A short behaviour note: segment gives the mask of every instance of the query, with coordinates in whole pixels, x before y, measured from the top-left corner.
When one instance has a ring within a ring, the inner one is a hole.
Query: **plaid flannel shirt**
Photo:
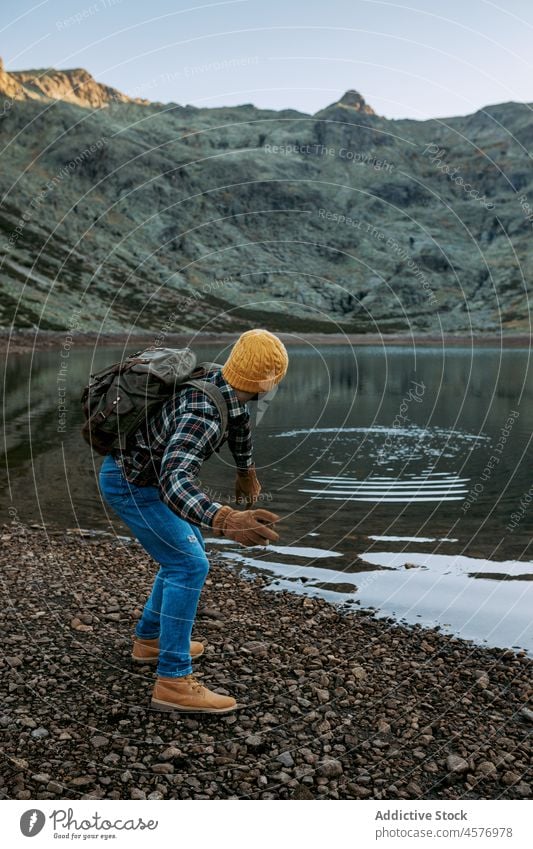
[[[126,451],[114,452],[114,458],[128,481],[138,485],[155,485],[159,487],[161,499],[176,513],[193,524],[211,528],[213,519],[221,504],[210,500],[201,489],[196,480],[203,462],[211,456],[220,435],[222,424],[216,407],[205,394],[193,387],[184,387],[161,406],[148,420],[147,424],[134,434],[131,447]],[[238,469],[248,469],[253,463],[249,412],[246,406],[238,400],[234,390],[224,379],[219,368],[208,373],[205,379],[211,381],[220,388],[228,407],[228,444]]]

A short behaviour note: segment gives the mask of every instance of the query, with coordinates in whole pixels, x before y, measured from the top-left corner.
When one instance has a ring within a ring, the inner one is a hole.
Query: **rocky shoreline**
[[[131,633],[153,576],[155,566],[135,542],[58,531],[52,532],[15,525],[3,527],[4,619],[0,721],[5,738],[0,790],[4,799],[428,799],[531,798],[527,772],[531,754],[531,660],[522,652],[482,648],[432,629],[409,628],[359,612],[345,613],[321,600],[264,590],[265,578],[246,579],[213,556],[194,636],[206,642],[206,652],[196,668],[208,686],[234,694],[243,706],[237,713],[222,717],[159,714],[148,708],[154,669],[132,666],[129,656]]]
[[[312,345],[347,345],[360,346],[443,347],[464,347],[531,348],[532,337],[525,333],[462,333],[452,334],[422,333],[396,334],[360,333],[302,333],[292,334],[280,332],[278,334],[287,346],[305,343]],[[70,347],[91,349],[123,346],[127,352],[136,347],[149,347],[157,338],[157,333],[132,334],[118,333],[103,334],[75,331],[76,332],[19,329],[12,332],[0,329],[0,353],[14,354],[61,349],[68,337]],[[232,343],[238,334],[249,327],[243,326],[235,329],[235,333],[182,333],[166,334],[164,340],[156,343],[170,347],[204,344]]]

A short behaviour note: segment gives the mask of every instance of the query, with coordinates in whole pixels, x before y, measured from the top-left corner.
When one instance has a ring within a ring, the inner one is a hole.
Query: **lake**
[[[289,347],[290,367],[285,381],[267,402],[252,405],[257,471],[263,487],[261,505],[282,515],[279,545],[249,549],[205,536],[229,562],[249,571],[260,570],[271,575],[271,588],[316,594],[348,606],[366,608],[396,621],[438,628],[485,645],[532,650],[533,555],[530,548],[533,524],[532,447],[533,419],[533,384],[528,349],[369,347],[303,344]],[[121,357],[122,349],[83,350],[74,348],[4,357],[3,463],[6,482],[0,500],[2,519],[65,528],[79,527],[126,533],[120,523],[105,513],[95,480],[101,458],[92,455],[78,433],[81,421],[78,397],[91,372]],[[233,495],[232,459],[225,448],[204,465],[201,482],[213,499],[222,502]],[[199,359],[224,360],[227,350],[222,344],[198,345]]]

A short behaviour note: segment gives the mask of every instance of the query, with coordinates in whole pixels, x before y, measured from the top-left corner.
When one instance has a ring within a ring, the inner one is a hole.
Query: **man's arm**
[[[236,468],[244,470],[248,469],[254,465],[253,458],[253,451],[249,412],[247,410],[238,422],[229,428],[228,437],[228,446],[234,458],[235,462]]]
[[[256,476],[253,452],[249,414],[247,410],[236,428],[230,429],[228,440],[229,447],[234,457],[237,470],[235,482],[235,499],[237,504],[244,504],[248,507],[254,506],[258,499],[261,492],[261,486]]]
[[[166,447],[161,463],[159,486],[162,500],[168,507],[187,521],[211,529],[213,518],[222,505],[210,500],[194,481],[198,476],[203,461],[213,451],[220,434],[221,424],[215,411],[212,416],[206,413],[204,409],[199,410],[191,406],[178,415],[175,429]]]

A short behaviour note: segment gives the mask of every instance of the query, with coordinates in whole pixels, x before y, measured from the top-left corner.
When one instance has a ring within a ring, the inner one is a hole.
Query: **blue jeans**
[[[199,528],[190,524],[172,511],[160,499],[158,487],[152,486],[139,487],[127,481],[112,457],[107,455],[99,473],[99,485],[103,497],[160,567],[154,582],[152,591],[136,628],[136,636],[146,639],[159,638],[159,658],[157,674],[166,677],[180,677],[191,673],[190,640],[200,594],[209,569],[204,542]]]

